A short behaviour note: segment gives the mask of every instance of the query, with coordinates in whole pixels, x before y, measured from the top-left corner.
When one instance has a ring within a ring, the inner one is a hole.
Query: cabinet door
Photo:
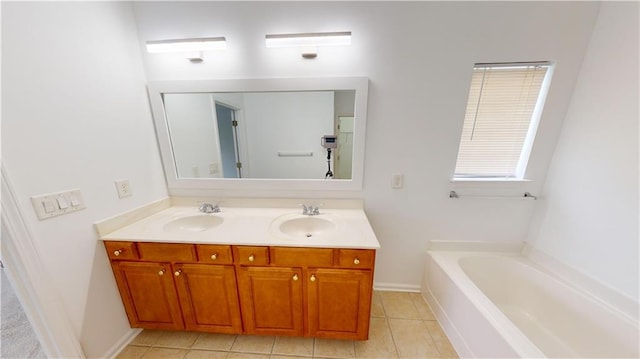
[[[372,278],[371,271],[340,269],[311,269],[306,272],[306,279],[308,283],[308,318],[310,335],[316,337],[324,337],[363,340],[368,339],[369,324],[372,290]]]
[[[121,262],[114,262],[113,267],[116,280],[131,327],[154,329],[182,329],[183,325],[181,313],[169,263]]]
[[[226,333],[242,333],[242,326],[239,303],[237,293],[235,270],[233,266],[194,264],[176,264],[174,268],[175,281],[179,296],[186,330]]]
[[[238,274],[238,281],[243,321],[246,333],[251,334],[286,335],[303,335],[302,273],[300,268],[252,267],[239,267]]]

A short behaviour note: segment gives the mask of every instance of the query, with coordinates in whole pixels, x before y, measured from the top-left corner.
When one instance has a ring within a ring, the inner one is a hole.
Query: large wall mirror
[[[170,190],[183,189],[226,189],[359,190],[362,186],[368,83],[366,78],[289,78],[281,79],[204,80],[192,81],[166,81],[149,83],[148,89],[167,182]]]

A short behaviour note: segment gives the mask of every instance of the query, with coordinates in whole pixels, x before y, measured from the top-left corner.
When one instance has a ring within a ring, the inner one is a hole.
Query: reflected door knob
[[[113,252],[114,256],[118,256],[124,252],[124,249],[119,249],[117,250],[116,250]]]
[[[316,281],[316,277],[313,273],[310,278],[310,281],[314,282]]]
[[[158,272],[158,276],[159,275],[161,276],[165,274],[166,270],[167,269],[162,268],[164,269],[162,269]]]
[[[361,263],[360,262],[359,258],[356,257],[353,262],[356,266],[357,265]]]
[[[211,255],[211,260],[215,260],[213,261],[217,260],[218,256],[218,253],[215,253]]]
[[[295,281],[296,281],[300,278],[299,277],[297,273],[293,275],[292,279]]]
[[[176,277],[181,275],[182,272],[181,269],[178,269],[178,270],[174,272],[174,276],[176,276]]]
[[[255,255],[253,254],[251,254],[248,258],[249,261],[252,262],[255,260]]]

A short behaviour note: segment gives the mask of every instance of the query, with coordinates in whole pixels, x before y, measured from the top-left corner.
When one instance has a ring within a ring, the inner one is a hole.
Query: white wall
[[[174,156],[179,178],[220,178],[220,172],[211,174],[209,165],[215,164],[222,169],[218,131],[216,123],[215,105],[210,94],[202,94],[191,93],[187,94],[168,94],[164,96],[165,115],[167,119]]]
[[[243,117],[246,129],[248,154],[248,163],[251,169],[251,178],[284,178],[307,179],[312,178],[323,179],[327,170],[326,153],[320,144],[320,138],[324,135],[334,133],[334,93],[326,91],[322,92],[309,91],[298,93],[244,93],[244,102]],[[311,157],[279,157],[277,152],[313,152]]]
[[[603,2],[601,9],[551,165],[544,189],[533,219],[528,240],[538,249],[608,285],[633,299],[638,300],[639,270],[639,189],[638,120],[640,116],[638,107],[639,91],[639,7],[637,2],[616,3]]]
[[[14,187],[25,218],[33,234],[39,255],[51,281],[58,290],[76,333],[88,357],[103,356],[120,338],[130,330],[104,249],[93,229],[94,222],[152,201],[167,195],[145,88],[145,78],[131,5],[119,2],[66,3],[60,2],[2,2],[2,146],[3,164]],[[29,196],[72,188],[81,188],[87,206],[86,210],[43,221],[36,219]],[[131,180],[133,197],[118,199],[113,180],[124,178]]]
[[[142,55],[149,80],[286,77],[365,76],[370,79],[363,191],[355,193],[327,192],[284,193],[289,196],[343,197],[348,196],[363,198],[368,216],[382,246],[377,256],[376,283],[417,289],[421,279],[426,242],[433,239],[453,240],[524,241],[535,201],[497,201],[470,199],[452,200],[448,198],[474,62],[550,60],[557,64],[527,175],[533,182],[508,187],[519,193],[529,190],[535,193],[540,189],[589,39],[598,8],[598,3],[570,2],[266,2],[138,2],[134,5],[141,48],[146,40],[207,36],[226,36],[228,49],[207,55],[202,64],[191,64],[179,55]],[[296,49],[265,49],[264,34],[298,32],[345,31],[353,31],[352,46],[336,48],[321,48],[315,60],[303,60]],[[405,189],[391,189],[392,173],[405,173]],[[484,186],[478,190],[491,194],[505,188]],[[244,192],[248,196],[273,196],[273,192]]]

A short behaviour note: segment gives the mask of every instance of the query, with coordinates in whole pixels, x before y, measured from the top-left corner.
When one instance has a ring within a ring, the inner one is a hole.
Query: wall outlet
[[[209,173],[212,174],[217,174],[218,172],[218,163],[213,162],[215,163],[209,163]]]
[[[130,183],[128,179],[123,179],[125,180],[119,180],[115,181],[116,189],[117,189],[118,197],[121,198],[132,196],[132,193]]]

